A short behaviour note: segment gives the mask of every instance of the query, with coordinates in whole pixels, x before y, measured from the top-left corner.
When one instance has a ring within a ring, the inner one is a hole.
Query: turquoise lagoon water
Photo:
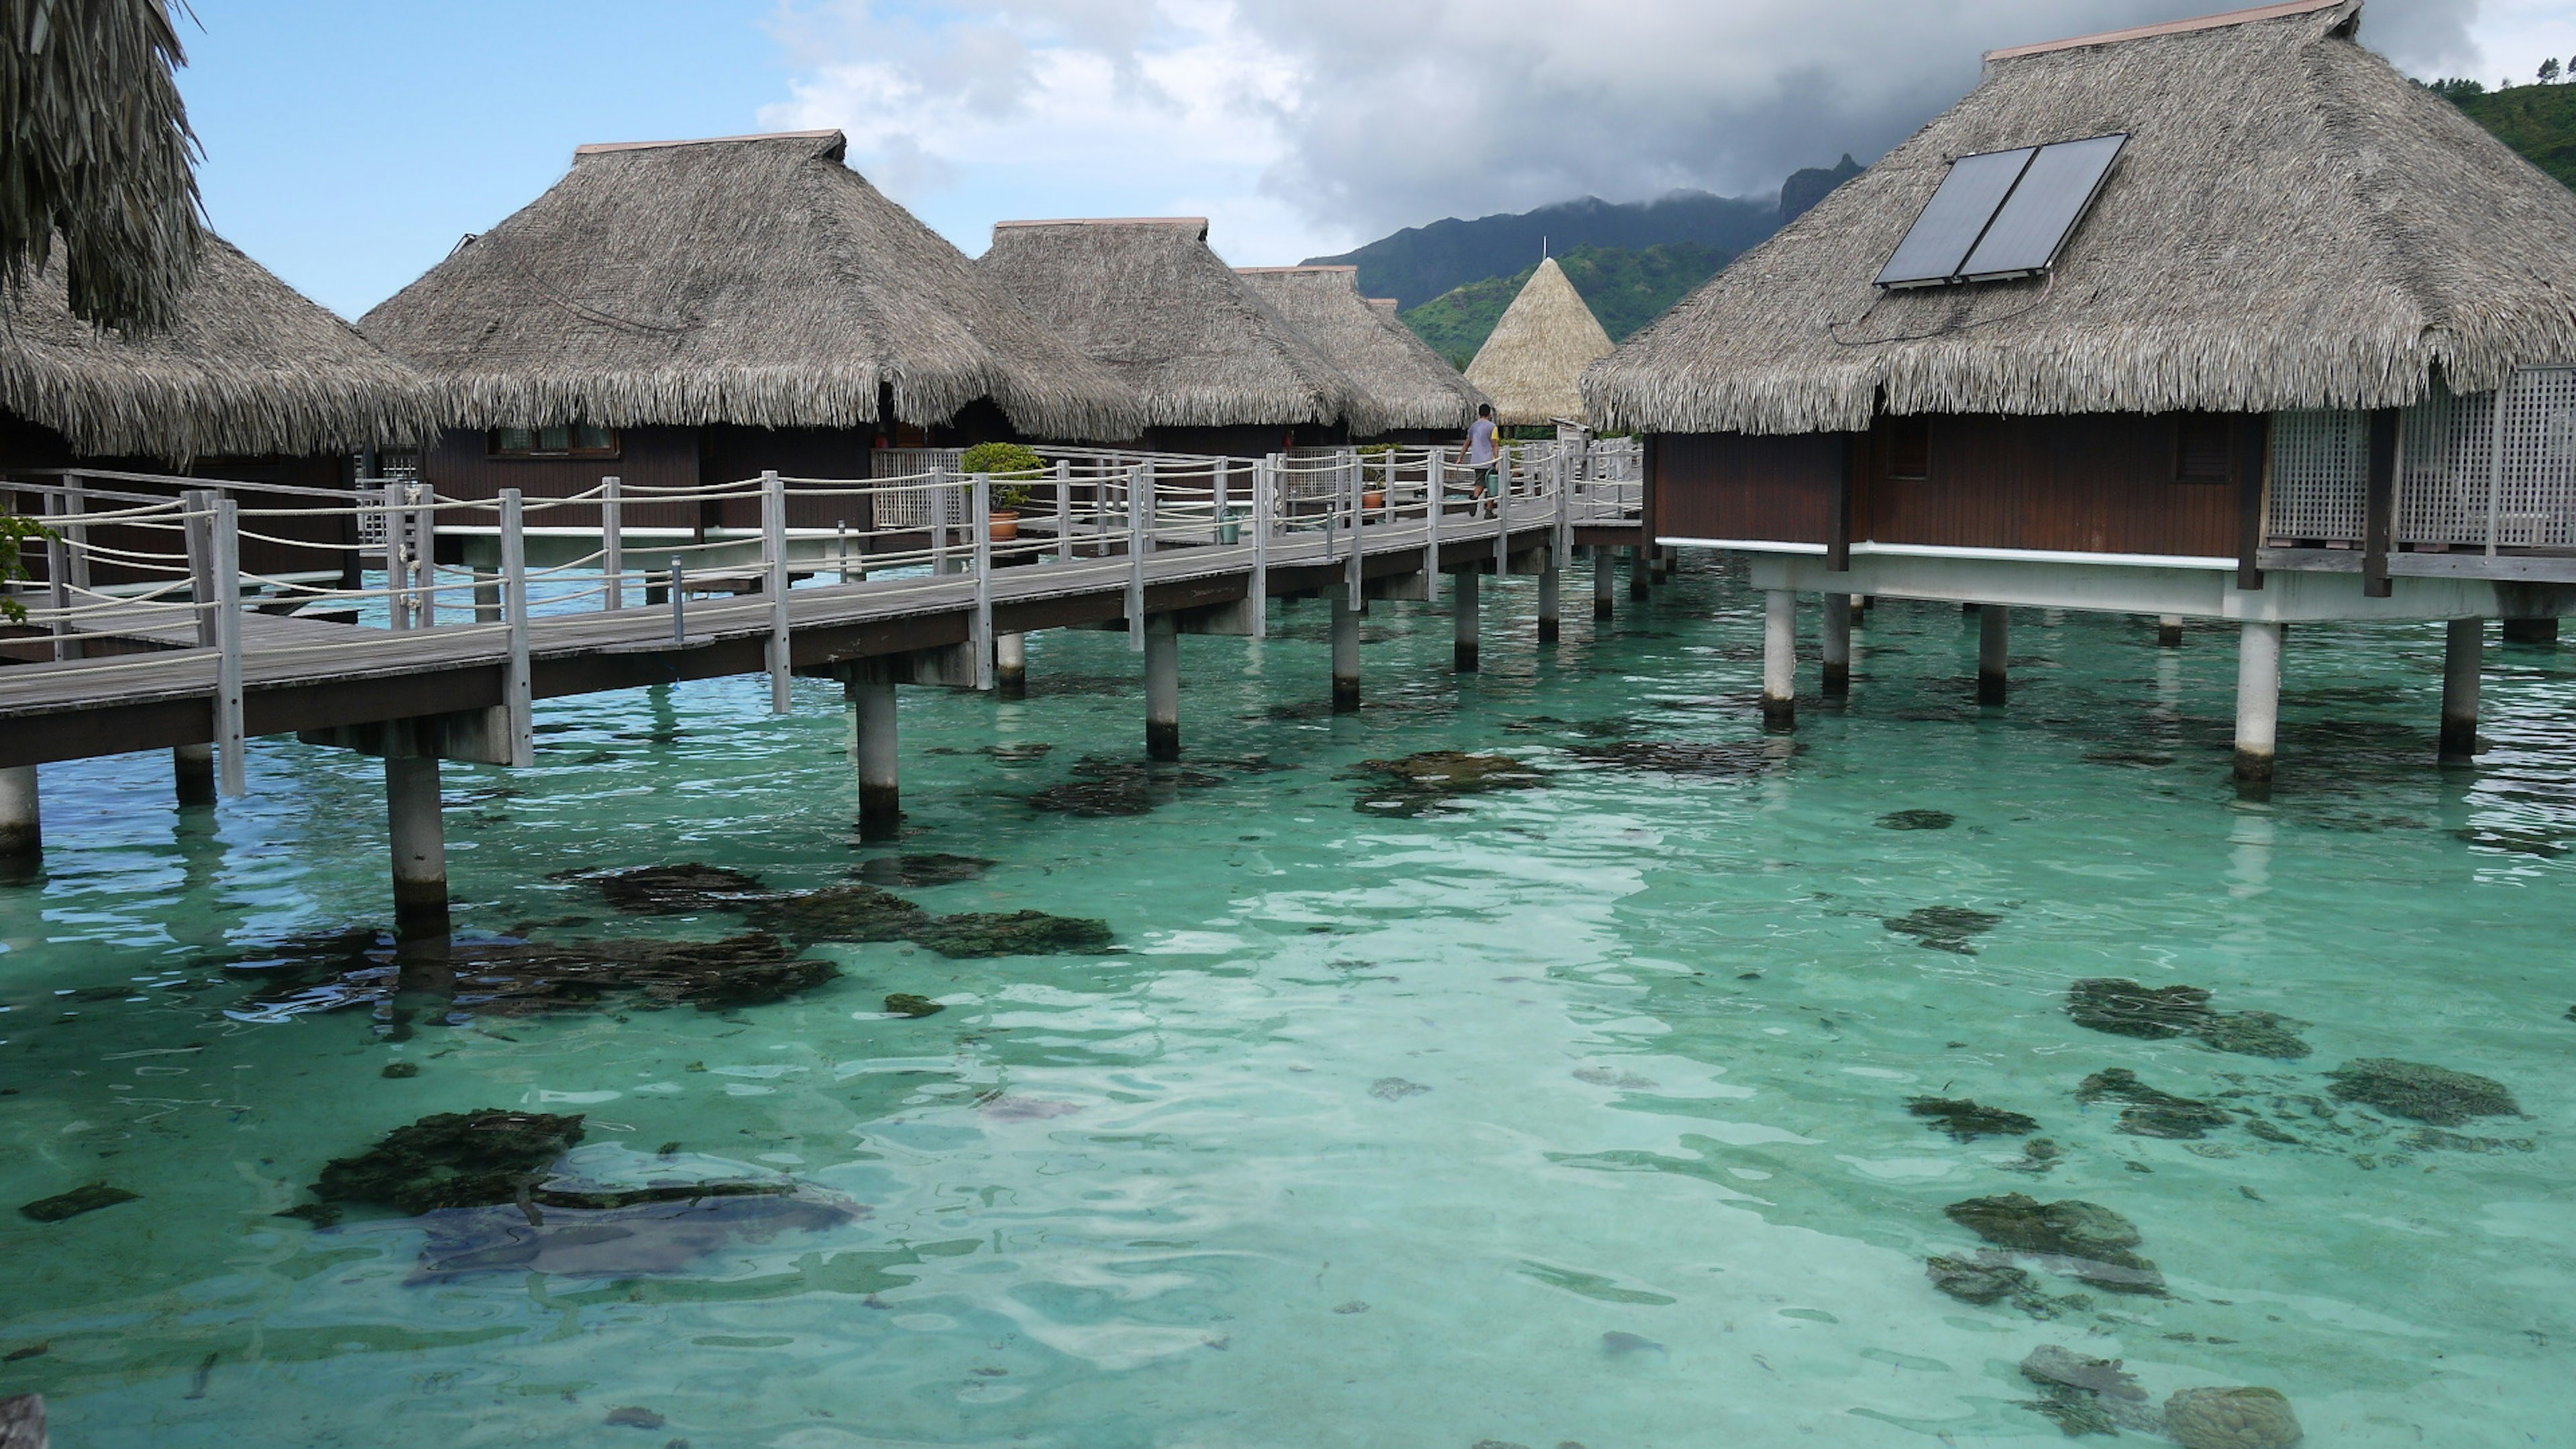
[[[222,966],[291,934],[381,923],[387,914],[380,780],[371,762],[280,743],[256,747],[253,798],[179,817],[157,756],[46,768],[49,875],[0,892],[0,1205],[107,1181],[140,1199],[52,1224],[0,1217],[0,1392],[45,1392],[62,1446],[315,1445],[1068,1446],[1979,1445],[2057,1441],[2015,1365],[2045,1343],[2124,1362],[2151,1394],[2234,1383],[2280,1389],[2318,1446],[2575,1444],[2576,1088],[2572,1088],[2576,661],[2497,650],[2480,767],[2434,767],[2439,629],[2293,630],[2279,793],[2242,805],[2226,786],[2234,648],[2222,630],[2158,652],[2149,620],[2019,613],[2010,710],[1970,702],[1974,633],[1954,609],[1889,602],[1868,615],[1849,708],[1804,707],[1795,748],[1754,731],[1760,597],[1705,563],[1612,625],[1533,648],[1526,580],[1490,604],[1483,675],[1452,677],[1443,615],[1380,604],[1367,625],[1368,711],[1328,716],[1322,606],[1287,611],[1280,638],[1185,640],[1184,739],[1210,783],[1160,788],[1152,814],[1099,818],[1031,810],[1085,756],[1139,754],[1137,667],[1119,635],[1036,638],[1027,702],[906,692],[907,836],[860,844],[836,692],[800,683],[794,717],[769,719],[758,679],[552,703],[534,771],[450,770],[448,823],[461,929],[708,939],[743,929],[734,916],[621,919],[570,872],[701,860],[812,888],[892,850],[992,859],[984,877],[909,892],[936,911],[1035,909],[1105,919],[1120,945],[1104,954],[953,961],[905,944],[822,947],[844,976],[791,1001],[727,1012],[633,1010],[385,1030],[365,1009],[258,1019]],[[482,1107],[587,1113],[584,1176],[789,1177],[824,1212],[648,1224],[620,1246],[443,1274],[420,1222],[360,1214],[327,1231],[281,1216],[323,1165],[426,1113]],[[1936,1293],[1922,1259],[1974,1248],[1943,1206],[2010,1191],[2096,1202],[2135,1222],[2168,1296],[2096,1294],[2030,1258],[2053,1319]],[[2102,975],[2210,988],[2216,1007],[2294,1017],[2314,1055],[2285,1062],[2085,1030],[2063,1011],[2069,982]],[[2380,1056],[2497,1078],[2527,1115],[2479,1119],[2445,1147],[2326,1091],[2329,1069]],[[1418,813],[1367,804],[1354,765],[1439,748],[1511,754],[1546,781]],[[2135,1136],[2076,1086],[2103,1069],[2263,1116],[2189,1141]],[[2035,1159],[2015,1136],[1956,1142],[1905,1108],[1927,1094],[2026,1112],[2060,1155]],[[1583,750],[1623,740],[1729,744],[1710,773],[1661,773]],[[946,1004],[922,1020],[879,1011],[891,991]],[[1883,828],[1895,811],[1947,812],[1948,829]]]

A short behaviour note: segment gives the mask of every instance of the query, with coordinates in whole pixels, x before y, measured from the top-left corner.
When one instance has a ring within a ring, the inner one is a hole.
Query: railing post
[[[243,713],[243,638],[238,604],[240,580],[238,506],[231,497],[218,497],[214,522],[212,579],[215,602],[215,640],[218,653],[213,730],[219,757],[219,791],[225,796],[240,797],[248,794]]]
[[[76,594],[90,593],[92,582],[90,556],[88,550],[88,530],[85,523],[74,521],[65,524],[61,530],[68,542],[68,577],[71,590]],[[86,514],[86,485],[81,473],[75,471],[64,474],[63,506],[66,519],[79,520]]]
[[[1352,547],[1345,571],[1345,582],[1348,608],[1356,613],[1363,605],[1363,581],[1365,552],[1364,466],[1355,450],[1344,453],[1345,500],[1350,510]]]
[[[2484,552],[2491,557],[2498,553],[2500,505],[2510,404],[2517,374],[2510,371],[2494,395],[2490,424],[2490,448]]]
[[[218,647],[218,635],[214,608],[216,567],[215,534],[216,490],[192,489],[183,493],[184,535],[191,582],[191,596],[195,605],[198,645],[207,648]]]
[[[1580,465],[1577,455],[1560,453],[1555,464],[1553,476],[1553,535],[1551,541],[1551,563],[1553,571],[1562,572],[1570,568],[1571,556],[1571,498],[1574,475]]]
[[[1254,638],[1266,637],[1267,573],[1273,504],[1272,491],[1275,481],[1275,455],[1255,462],[1250,486],[1252,490],[1253,558],[1249,595],[1251,613],[1250,632]]]
[[[950,489],[946,467],[943,463],[934,467],[932,475],[933,483],[930,493],[931,564],[933,575],[948,573],[948,537],[950,525]]]
[[[1142,481],[1150,491],[1151,485],[1150,465],[1138,464],[1128,474],[1127,496],[1129,571],[1125,608],[1132,652],[1142,653],[1145,649],[1144,593],[1146,552],[1149,546],[1149,529],[1146,506],[1139,500],[1137,484]]]
[[[1223,530],[1230,504],[1230,488],[1232,460],[1220,460],[1214,467],[1212,483],[1210,546],[1220,546],[1224,541]]]
[[[1058,458],[1053,465],[1058,550],[1059,562],[1070,560],[1074,556],[1072,544],[1073,524],[1071,511],[1070,464],[1068,459]]]
[[[407,556],[407,539],[410,523],[406,488],[400,483],[388,483],[382,487],[383,515],[381,535],[384,554],[387,591],[388,628],[399,631],[410,629],[409,586],[410,571]]]
[[[1427,540],[1423,567],[1425,576],[1425,596],[1427,601],[1437,604],[1440,594],[1441,566],[1441,527],[1445,504],[1445,454],[1436,447],[1429,452],[1426,477],[1427,509]]]
[[[1498,450],[1496,466],[1495,515],[1497,526],[1494,555],[1496,571],[1500,575],[1508,566],[1508,549],[1510,529],[1510,503],[1513,479],[1513,450],[1507,446]]]
[[[771,710],[775,715],[791,712],[791,631],[788,608],[789,584],[786,523],[786,498],[782,479],[775,470],[764,470],[761,476],[763,589],[769,604],[770,628],[764,656],[771,687]]]
[[[504,706],[507,731],[508,764],[521,768],[533,766],[532,678],[529,647],[529,600],[523,520],[522,493],[517,488],[499,490],[505,639],[507,651]]]
[[[685,560],[675,555],[670,561],[668,588],[672,614],[673,639],[674,645],[684,645],[686,641],[685,614]]]
[[[602,479],[603,496],[601,505],[602,539],[603,606],[606,611],[623,610],[622,480],[612,475]]]
[[[996,686],[993,625],[991,506],[990,473],[974,473],[970,502],[973,514],[973,561],[976,608],[970,626],[970,645],[974,661],[973,680],[977,691],[990,691]]]
[[[56,615],[51,625],[53,658],[58,662],[74,657],[79,643],[73,638],[74,626],[68,612],[72,605],[71,550],[65,526],[51,527],[45,541],[48,606]],[[45,515],[58,523],[68,513],[69,505],[67,494],[48,491],[43,494]]]

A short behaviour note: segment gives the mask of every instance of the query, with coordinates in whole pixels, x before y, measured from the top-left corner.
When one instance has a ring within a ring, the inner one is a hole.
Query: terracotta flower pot
[[[1364,511],[1378,511],[1385,507],[1386,499],[1383,491],[1372,489],[1363,491],[1362,504]]]
[[[1015,541],[1018,536],[1018,525],[1020,514],[1016,511],[1002,511],[996,510],[989,515],[989,538],[997,542]]]

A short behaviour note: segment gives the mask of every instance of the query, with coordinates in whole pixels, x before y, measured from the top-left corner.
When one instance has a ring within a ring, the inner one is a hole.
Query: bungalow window
[[[1929,475],[1929,418],[1924,416],[1899,416],[1884,419],[1887,477],[1893,480],[1927,480]]]
[[[2231,421],[2226,415],[2204,414],[2185,414],[2176,421],[2174,479],[2182,483],[2227,483],[2230,478]]]
[[[620,447],[616,431],[587,424],[569,424],[532,428],[496,428],[488,434],[488,455],[497,458],[615,458]]]

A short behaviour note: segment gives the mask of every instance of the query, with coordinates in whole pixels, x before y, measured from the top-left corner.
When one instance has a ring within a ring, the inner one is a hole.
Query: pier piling
[[[1168,613],[1147,616],[1145,623],[1146,742],[1148,759],[1159,761],[1177,761],[1181,754],[1178,706],[1178,635],[1176,618]]]
[[[477,624],[497,623],[503,621],[503,580],[499,573],[477,569],[472,574],[472,599],[474,619]]]
[[[1650,549],[1644,545],[1627,549],[1629,561],[1629,597],[1632,602],[1643,602],[1650,598],[1651,575]]]
[[[2483,657],[2484,620],[2475,618],[2450,620],[2447,626],[2439,751],[2442,760],[2467,761],[2476,754]]]
[[[863,839],[891,838],[898,830],[901,818],[897,723],[897,689],[890,671],[883,662],[868,661],[852,669],[845,677],[844,692],[852,711],[853,748],[860,784],[860,832]]]
[[[1983,606],[1979,614],[1980,634],[1977,698],[1980,705],[2002,705],[2007,702],[2009,690],[2009,611],[2002,605]]]
[[[995,682],[998,693],[1003,699],[1020,699],[1026,696],[1026,636],[1022,633],[999,633],[995,638],[996,666]]]
[[[1781,589],[1765,591],[1765,622],[1761,708],[1764,729],[1784,733],[1795,729],[1796,622],[1797,600],[1794,591]]]
[[[2555,647],[2559,638],[2559,620],[2554,617],[2537,618],[2509,618],[2501,621],[2501,636],[2504,643],[2547,647]]]
[[[1361,696],[1360,622],[1363,613],[1349,605],[1346,589],[1329,590],[1331,617],[1331,692],[1333,713],[1352,713],[1359,711]]]
[[[216,752],[212,743],[174,745],[171,752],[176,803],[182,807],[211,806],[217,799]]]
[[[2257,795],[2267,792],[2272,780],[2277,736],[2281,657],[2285,625],[2276,622],[2248,621],[2241,626],[2234,759],[2234,777],[2242,793]]]
[[[1615,549],[1596,545],[1591,549],[1593,566],[1593,616],[1596,621],[1608,621],[1614,617],[1615,578]]]
[[[1458,672],[1476,672],[1479,668],[1478,648],[1479,634],[1479,595],[1481,572],[1472,567],[1456,572],[1453,577],[1454,591],[1453,667]]]
[[[37,766],[0,767],[0,877],[16,877],[32,872],[41,862],[42,838]]]
[[[1852,595],[1833,591],[1824,596],[1822,644],[1822,695],[1828,699],[1848,697],[1853,616]]]
[[[2183,637],[2183,617],[2176,615],[2163,615],[2158,618],[2158,647],[2169,649],[2181,647]]]
[[[1561,636],[1560,571],[1551,552],[1549,561],[1539,576],[1538,599],[1537,641],[1542,644],[1558,642]]]
[[[448,875],[445,857],[439,761],[433,756],[389,752],[384,759],[396,929],[399,937],[444,937],[450,933]]]

